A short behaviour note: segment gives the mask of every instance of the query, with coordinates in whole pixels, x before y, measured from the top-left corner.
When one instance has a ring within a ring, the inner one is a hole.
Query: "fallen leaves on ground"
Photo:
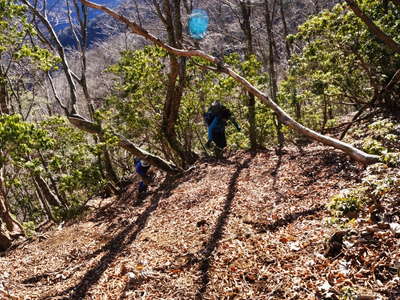
[[[339,295],[353,295],[375,299],[395,299],[399,294],[399,254],[398,223],[374,230],[363,230],[372,224],[357,223],[344,234],[340,252],[331,257],[326,257],[326,246],[331,237],[340,230],[336,225],[330,225],[325,221],[329,215],[326,206],[332,195],[359,182],[363,169],[339,153],[317,146],[310,146],[301,151],[289,148],[285,154],[278,155],[273,151],[239,152],[223,160],[204,159],[180,177],[164,177],[159,174],[145,199],[137,201],[134,184],[119,198],[99,199],[90,203],[95,209],[79,221],[47,232],[44,238],[35,238],[21,245],[0,258],[0,299],[7,293],[16,299],[337,299]]]

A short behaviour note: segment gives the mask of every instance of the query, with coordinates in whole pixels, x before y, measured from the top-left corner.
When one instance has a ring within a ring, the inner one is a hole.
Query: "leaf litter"
[[[40,238],[32,238],[29,243],[23,242],[0,258],[0,299],[338,299],[342,294],[368,299],[395,299],[400,295],[399,286],[400,257],[397,221],[383,227],[361,220],[350,229],[343,230],[325,221],[330,215],[326,207],[332,195],[359,182],[364,169],[341,154],[320,146],[311,145],[301,151],[290,149],[278,156],[272,149],[253,153],[240,151],[223,160],[203,159],[180,177],[168,177],[158,174],[145,200],[139,201],[135,197],[136,182],[119,197],[89,200],[91,211],[80,219],[49,230]],[[326,256],[331,243],[340,245],[340,250],[332,256]],[[339,242],[331,239],[339,235]]]

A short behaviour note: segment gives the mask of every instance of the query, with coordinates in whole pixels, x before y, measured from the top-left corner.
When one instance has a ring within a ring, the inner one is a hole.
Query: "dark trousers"
[[[226,147],[227,145],[226,137],[225,132],[225,126],[224,122],[221,118],[217,117],[214,117],[213,121],[211,123],[208,128],[208,139],[209,141],[213,141],[216,145],[217,147],[221,148],[221,149]]]

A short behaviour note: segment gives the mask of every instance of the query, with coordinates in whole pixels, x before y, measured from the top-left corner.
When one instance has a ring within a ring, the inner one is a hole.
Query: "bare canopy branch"
[[[348,144],[334,138],[320,134],[300,124],[293,119],[266,95],[237,73],[228,67],[224,65],[221,66],[220,60],[200,50],[192,49],[177,49],[165,43],[134,22],[106,7],[86,0],[80,0],[83,4],[89,7],[100,10],[108,14],[117,20],[125,24],[132,32],[141,36],[152,42],[156,45],[166,50],[170,53],[180,56],[191,57],[200,57],[218,66],[217,70],[230,76],[240,84],[248,91],[258,98],[275,112],[282,123],[313,140],[318,141],[326,145],[331,146],[344,152],[354,159],[364,164],[369,164],[379,161],[379,156],[368,154]]]

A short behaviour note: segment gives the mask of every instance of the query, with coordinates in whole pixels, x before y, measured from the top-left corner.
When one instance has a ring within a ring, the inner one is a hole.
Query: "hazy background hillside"
[[[60,39],[63,45],[69,47],[76,47],[76,41],[73,39],[69,21],[67,16],[68,8],[67,4],[65,0],[49,0],[47,2],[48,14],[52,24],[56,30],[60,35]],[[89,29],[88,27],[89,37],[89,45],[92,45],[94,41],[102,40],[107,38],[107,30],[103,26],[99,26],[99,22],[104,24],[104,13],[98,10],[92,9],[88,9]],[[99,0],[93,2],[106,6],[115,10],[124,1],[122,0]],[[73,1],[69,1],[69,5],[71,10],[71,17],[73,22],[77,23],[77,15],[73,8]],[[106,20],[110,20],[107,16]]]

